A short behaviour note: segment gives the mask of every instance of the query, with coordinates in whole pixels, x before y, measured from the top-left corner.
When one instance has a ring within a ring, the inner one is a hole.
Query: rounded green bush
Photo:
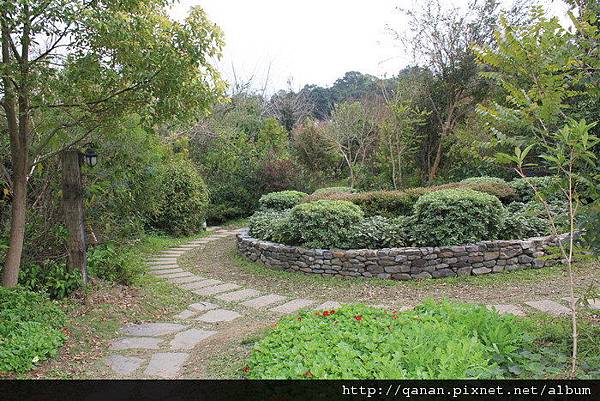
[[[488,310],[483,306],[427,301],[410,311],[398,312],[358,305],[346,305],[336,309],[318,312],[308,311],[282,319],[266,337],[256,344],[243,370],[249,379],[429,379],[502,378],[511,377],[517,364],[524,363],[519,353],[530,344],[526,326],[516,318]]]
[[[505,185],[507,184],[505,180],[497,177],[482,176],[480,177],[473,177],[467,178],[462,180],[461,183],[470,184],[492,184]]]
[[[178,162],[166,165],[161,177],[162,200],[153,221],[155,227],[171,234],[178,235],[186,235],[200,229],[205,220],[208,201],[208,190],[201,176],[190,162],[182,160]]]
[[[289,228],[290,210],[280,211],[266,210],[268,211],[258,211],[251,216],[249,220],[249,235],[255,238],[267,241],[279,242],[286,243],[293,242],[288,234]]]
[[[285,190],[287,191],[274,192],[261,196],[259,201],[260,209],[265,210],[272,210],[281,211],[285,210],[290,209],[299,204],[303,198],[309,195],[303,192],[290,190]]]
[[[418,245],[429,246],[455,245],[473,243],[483,240],[493,240],[498,238],[505,213],[504,208],[497,197],[487,194],[468,189],[451,189],[431,193],[421,196],[414,206],[415,232],[415,240]]]
[[[517,201],[525,203],[538,200],[532,185],[546,200],[555,200],[560,197],[560,193],[557,189],[559,182],[558,176],[545,176],[543,177],[531,177],[514,179],[508,183],[516,193]]]
[[[336,201],[321,200],[308,203],[303,203],[294,207],[291,211],[289,223],[290,233],[304,246],[315,248],[343,248],[348,243],[350,228],[361,221],[364,216],[360,208],[352,203],[347,201]]]
[[[338,186],[340,187],[327,187],[318,189],[314,191],[312,195],[319,195],[337,193],[354,193],[358,192],[353,188],[349,187]]]
[[[366,218],[352,228],[349,235],[349,241],[348,248],[353,249],[376,249],[408,246],[411,242],[411,217],[403,216],[391,219],[380,216],[375,216]]]

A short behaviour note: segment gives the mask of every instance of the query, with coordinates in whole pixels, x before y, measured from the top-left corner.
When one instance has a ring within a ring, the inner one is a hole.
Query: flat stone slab
[[[196,315],[199,312],[189,310],[185,310],[174,316],[174,319],[183,320],[188,319]]]
[[[525,302],[525,304],[540,311],[547,313],[554,316],[562,316],[569,315],[572,311],[570,309],[554,301],[548,300],[541,300],[539,301],[533,301]]]
[[[241,316],[241,314],[235,311],[228,310],[224,309],[213,309],[215,310],[210,310],[196,319],[203,322],[210,323],[224,322],[231,321]]]
[[[176,350],[186,350],[193,349],[198,343],[207,338],[217,333],[216,331],[212,331],[199,329],[190,329],[176,334],[170,344],[171,349]]]
[[[214,304],[209,302],[197,302],[199,303],[190,304],[188,308],[192,310],[199,311],[205,311],[219,308],[219,305]]]
[[[315,308],[317,310],[327,310],[336,309],[340,307],[342,305],[338,302],[332,301],[328,301],[324,303]]]
[[[190,277],[194,275],[190,273],[184,271],[182,272],[168,273],[157,275],[158,277],[167,279],[172,278]]]
[[[187,284],[182,284],[180,287],[185,289],[192,290],[220,284],[223,282],[218,280],[212,279],[208,279],[206,280],[200,281]]]
[[[243,305],[251,308],[258,309],[265,308],[273,304],[283,302],[286,298],[280,295],[274,294],[269,294],[247,301],[240,303]]]
[[[208,296],[217,294],[238,289],[240,286],[236,284],[232,283],[227,283],[209,287],[207,287],[192,291],[196,294],[202,296]]]
[[[205,280],[205,278],[194,275],[187,277],[172,278],[168,279],[170,283],[179,284],[183,284],[187,283],[200,281]]]
[[[597,310],[600,310],[600,299],[587,299],[589,308]]]
[[[314,301],[305,299],[295,299],[276,307],[270,309],[271,311],[281,313],[287,314],[288,313],[292,313],[298,310],[309,306],[315,303]]]
[[[256,290],[252,289],[244,289],[219,295],[215,297],[224,301],[232,302],[236,302],[244,300],[251,298],[255,298],[259,296],[260,292]]]
[[[186,360],[187,360],[190,354],[184,353],[172,353],[157,353],[153,354],[147,367],[144,373],[148,376],[156,376],[162,378],[173,378],[177,377]]]
[[[138,336],[150,337],[154,337],[166,335],[175,333],[187,328],[188,326],[180,324],[172,323],[145,323],[143,324],[132,325],[124,326],[121,330],[121,332],[127,335]]]
[[[150,271],[150,274],[157,275],[165,275],[177,273],[184,273],[185,271],[179,268],[173,268],[169,269],[155,270]]]
[[[177,263],[177,259],[175,258],[154,258],[156,259],[148,260],[148,263],[151,265],[166,265],[175,264]]]
[[[487,305],[486,307],[491,310],[492,309],[496,310],[499,314],[511,314],[517,316],[524,316],[526,315],[524,311],[519,306],[511,304],[499,304],[495,305]]]
[[[114,350],[141,349],[158,349],[159,345],[162,341],[161,339],[148,337],[127,337],[118,339],[112,342],[109,349]]]
[[[179,265],[175,264],[171,264],[173,265],[149,265],[148,268],[149,270],[156,271],[165,271],[179,268]]]
[[[135,357],[119,355],[109,355],[105,360],[106,364],[116,373],[123,375],[128,375],[132,373],[139,368],[144,361],[143,359]]]

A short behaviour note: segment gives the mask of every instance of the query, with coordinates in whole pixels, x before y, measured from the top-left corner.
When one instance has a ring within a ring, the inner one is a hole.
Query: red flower
[[[330,314],[334,314],[337,312],[335,310],[331,310],[330,313]]]
[[[250,370],[251,369],[247,366],[243,368],[243,372],[246,373],[248,373]]]
[[[362,316],[358,315],[356,317],[355,315],[355,320],[360,321],[362,320]]]
[[[329,316],[330,312],[329,314],[329,311],[324,311],[323,314],[324,317]]]
[[[398,316],[396,315],[392,315],[392,319],[397,319]]]
[[[297,320],[300,321],[303,319],[301,317],[297,317]]]

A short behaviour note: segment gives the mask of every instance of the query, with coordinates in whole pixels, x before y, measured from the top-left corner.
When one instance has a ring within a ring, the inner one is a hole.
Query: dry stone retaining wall
[[[280,244],[256,239],[249,236],[247,230],[242,230],[237,235],[237,247],[240,252],[252,261],[259,261],[267,266],[280,269],[331,276],[335,275],[403,280],[469,275],[478,275],[533,268],[539,268],[556,264],[557,260],[544,260],[543,256],[548,255],[548,247],[559,245],[555,236],[531,238],[524,240],[507,240],[485,241],[474,244],[455,246],[433,247],[412,247],[372,250],[368,249],[352,250],[338,250],[310,249]],[[561,239],[567,238],[565,234]]]

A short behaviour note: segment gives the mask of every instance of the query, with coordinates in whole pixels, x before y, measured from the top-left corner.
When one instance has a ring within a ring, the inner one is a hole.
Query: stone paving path
[[[107,365],[117,377],[130,377],[134,375],[151,378],[175,378],[179,376],[192,352],[206,340],[222,330],[226,330],[226,323],[242,317],[242,313],[257,313],[251,310],[263,310],[281,314],[291,314],[303,309],[312,308],[316,310],[333,309],[340,307],[340,303],[334,300],[291,299],[285,296],[273,293],[264,294],[257,290],[233,283],[197,276],[180,268],[176,258],[187,252],[224,237],[237,234],[237,230],[226,230],[214,227],[211,235],[162,252],[148,260],[148,272],[196,295],[211,300],[189,304],[187,309],[176,314],[170,322],[156,322],[125,326],[120,331],[122,337],[115,339],[109,349],[115,352],[104,359]],[[569,315],[568,299],[563,299],[564,304],[551,300],[538,300],[527,302],[522,305],[509,304],[485,305],[490,309],[496,310],[500,313],[524,316],[531,311],[543,312],[558,317]],[[588,307],[600,311],[600,300],[589,300]],[[239,304],[242,310],[230,310],[218,303]],[[410,310],[411,306],[403,306],[393,308],[400,311]],[[372,305],[386,307],[386,305]]]

